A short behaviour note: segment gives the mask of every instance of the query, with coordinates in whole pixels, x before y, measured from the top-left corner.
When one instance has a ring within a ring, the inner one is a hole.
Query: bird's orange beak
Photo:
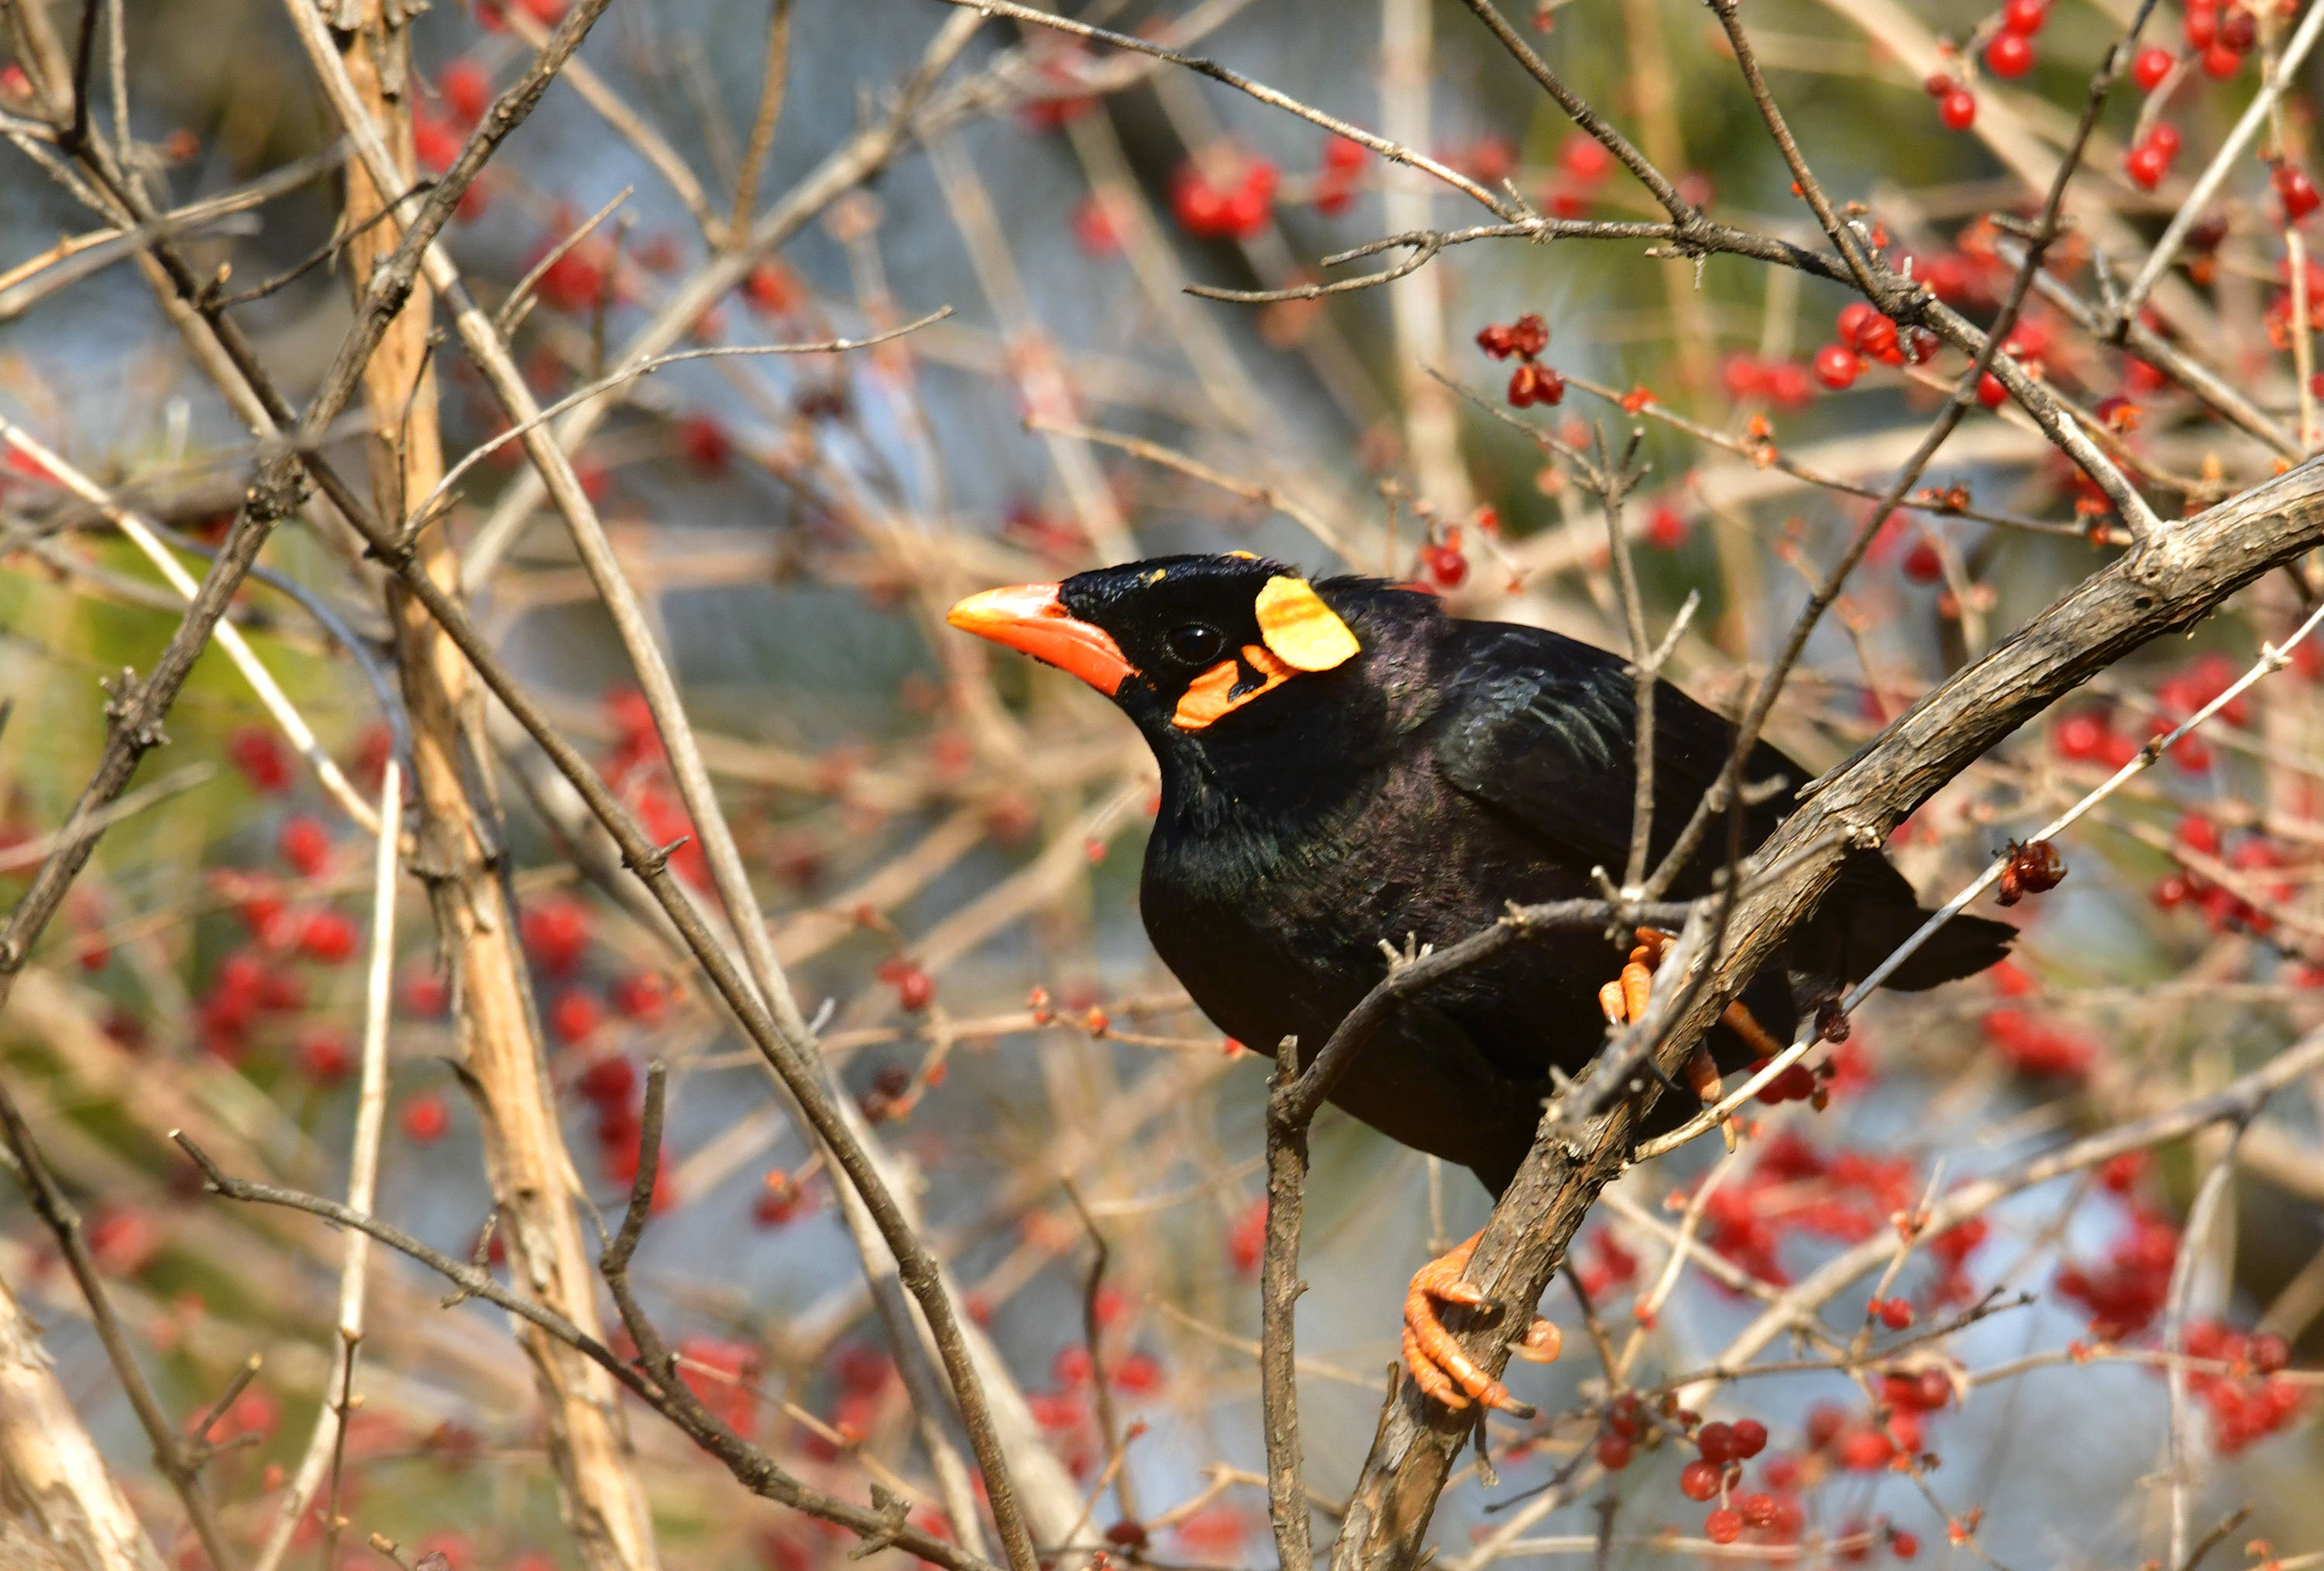
[[[1134,670],[1111,636],[1101,628],[1073,617],[1058,599],[1059,584],[1039,583],[993,589],[966,597],[952,607],[946,619],[952,626],[1019,651],[1073,674],[1111,698]]]

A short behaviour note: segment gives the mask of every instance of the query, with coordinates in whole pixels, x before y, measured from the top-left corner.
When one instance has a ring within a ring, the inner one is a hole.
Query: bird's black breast
[[[1225,816],[1192,831],[1163,817],[1148,846],[1140,906],[1155,949],[1207,1014],[1227,1032],[1265,1055],[1286,1035],[1298,1036],[1303,1064],[1388,969],[1380,943],[1446,946],[1492,923],[1507,901],[1572,898],[1591,889],[1588,871],[1558,864],[1493,810],[1449,785],[1429,749],[1406,749],[1377,769],[1346,778],[1300,822]],[[1405,1007],[1369,1044],[1332,1098],[1346,1111],[1404,1143],[1472,1168],[1498,1190],[1530,1145],[1553,1064],[1570,1071],[1588,1061],[1604,1038],[1593,993],[1619,966],[1621,956],[1594,934],[1577,931],[1520,946]]]

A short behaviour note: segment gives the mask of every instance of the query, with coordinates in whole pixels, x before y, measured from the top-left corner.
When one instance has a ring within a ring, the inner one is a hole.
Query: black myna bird
[[[1637,719],[1634,679],[1620,657],[1542,629],[1451,617],[1432,594],[1362,577],[1308,582],[1285,564],[1233,553],[1161,558],[973,596],[952,608],[952,624],[1070,671],[1114,700],[1146,737],[1161,768],[1160,810],[1145,855],[1140,909],[1154,947],[1199,1005],[1225,1032],[1264,1051],[1296,1034],[1304,1066],[1383,974],[1381,942],[1450,945],[1520,904],[1597,895],[1592,868],[1621,868],[1632,835]],[[1513,946],[1400,1008],[1348,1068],[1331,1100],[1397,1141],[1469,1167],[1498,1197],[1530,1148],[1554,1069],[1578,1074],[1604,1044],[1606,1017],[1622,1018],[1625,952],[1595,931],[1573,930]],[[1816,913],[1749,985],[1688,1069],[1699,1095],[1716,1095],[1720,1073],[1773,1050],[1751,1017],[1787,1028],[1809,1007],[1864,975],[1925,919],[1911,887],[1882,855],[1854,855]],[[1653,854],[1660,858],[1725,765],[1735,737],[1730,724],[1665,683],[1655,696]],[[1437,1318],[1435,1304],[1479,1301],[1460,1276],[1474,1238],[1416,1276],[1406,1310],[1405,1354],[1423,1389],[1452,1405],[1512,1405],[1504,1388],[1471,1364]],[[2012,927],[1957,916],[1886,983],[1911,991],[1971,975],[2003,958]],[[1677,900],[1710,893],[1726,836],[1714,834],[1672,885]],[[1785,788],[1747,809],[1747,850],[1777,827],[1794,798]],[[1747,781],[1807,779],[1792,759],[1762,743],[1748,760]],[[1538,1321],[1525,1352],[1554,1357],[1554,1328]]]

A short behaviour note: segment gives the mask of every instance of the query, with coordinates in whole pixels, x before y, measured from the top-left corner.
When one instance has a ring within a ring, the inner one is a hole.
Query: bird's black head
[[[1158,753],[1233,716],[1249,715],[1281,688],[1343,666],[1360,653],[1358,637],[1308,582],[1285,564],[1243,553],[1164,557],[1079,574],[1058,584],[1023,585],[970,596],[951,609],[951,624],[1016,649],[1071,672],[1115,700],[1155,743]]]

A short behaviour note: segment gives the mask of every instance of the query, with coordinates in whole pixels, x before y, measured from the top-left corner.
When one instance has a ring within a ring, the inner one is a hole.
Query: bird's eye
[[[1194,624],[1179,626],[1167,635],[1167,647],[1174,658],[1189,665],[1206,666],[1215,661],[1223,651],[1224,637],[1218,630],[1204,624]]]

